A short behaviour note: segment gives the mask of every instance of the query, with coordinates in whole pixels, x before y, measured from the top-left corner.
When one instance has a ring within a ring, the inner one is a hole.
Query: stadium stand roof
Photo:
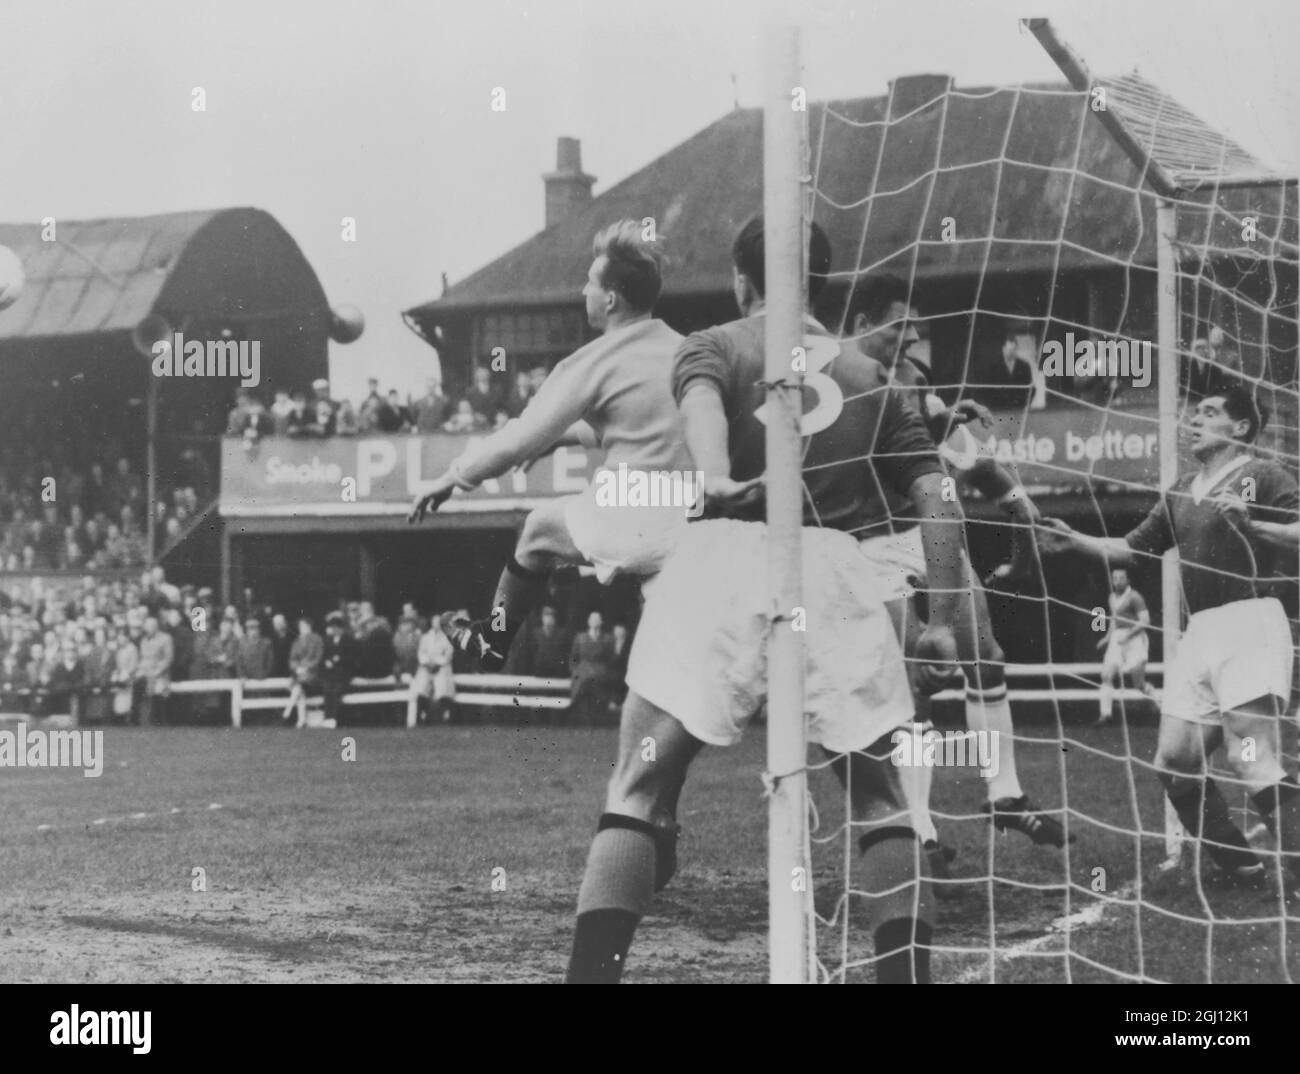
[[[12,248],[22,262],[27,280],[16,304],[0,313],[0,342],[131,330],[150,313],[159,313],[175,322],[181,313],[197,313],[206,319],[229,322],[295,318],[301,322],[328,318],[327,299],[313,270],[290,235],[269,213],[249,207],[129,218],[57,222],[54,241],[44,241],[40,224],[0,224],[0,243]]]
[[[1154,203],[1150,196],[1136,197],[1142,178],[1137,168],[1089,111],[1089,96],[1061,83],[955,90],[943,75],[896,80],[893,96],[809,104],[810,164],[818,197],[814,218],[828,230],[835,253],[832,272],[850,275],[861,267],[919,278],[1155,264]],[[620,218],[654,217],[669,261],[666,296],[726,292],[730,284],[729,244],[739,224],[762,206],[762,115],[760,109],[737,109],[634,173],[552,228],[546,229],[445,291],[442,297],[407,311],[417,321],[439,322],[446,315],[478,308],[569,303],[590,262],[592,237],[600,227]],[[1179,239],[1187,248],[1205,247],[1207,226],[1230,232],[1239,213],[1258,215],[1260,236],[1295,243],[1295,187],[1137,74],[1105,81],[1110,107],[1119,110],[1170,172],[1204,180],[1214,163],[1219,175],[1275,183],[1252,191],[1203,189],[1188,199],[1218,202],[1217,212],[1180,214]],[[957,225],[956,243],[940,239],[947,216]],[[931,92],[902,94],[898,88],[908,83]]]

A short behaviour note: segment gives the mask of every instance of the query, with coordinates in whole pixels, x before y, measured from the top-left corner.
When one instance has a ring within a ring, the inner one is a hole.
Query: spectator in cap
[[[306,727],[306,698],[319,692],[321,668],[324,656],[324,643],[320,635],[316,634],[311,619],[304,615],[298,622],[298,636],[294,641],[289,654],[290,673],[294,681],[291,690],[290,701],[284,712],[284,718],[288,719],[296,711],[298,728]]]
[[[356,676],[359,663],[358,642],[348,631],[342,613],[334,612],[326,618],[326,634],[321,671],[322,691],[324,696],[325,718],[323,726],[330,728],[336,727],[338,718],[342,708],[342,699],[352,679]]]
[[[358,419],[350,401],[344,400],[339,404],[336,414],[336,435],[343,436],[357,435],[360,430]]]
[[[274,654],[271,641],[263,635],[260,621],[254,616],[249,616],[245,622],[245,636],[239,643],[236,657],[235,670],[238,678],[246,680],[258,680],[270,677],[274,659]]]
[[[357,414],[360,433],[375,432],[379,426],[379,412],[384,405],[384,401],[379,391],[379,383],[377,379],[371,378],[367,381],[368,389],[368,394],[361,404]]]
[[[335,431],[335,416],[338,408],[336,403],[329,395],[329,382],[323,378],[319,378],[313,382],[314,397],[308,409],[314,434],[320,436],[333,436]]]
[[[174,655],[174,645],[170,636],[160,631],[158,619],[152,615],[144,619],[143,635],[140,645],[140,661],[136,676],[142,681],[142,690],[140,710],[140,723],[148,727],[162,716],[165,699],[170,692],[171,672]]]
[[[419,667],[418,655],[420,636],[418,619],[414,616],[404,615],[399,621],[397,630],[392,639],[394,654],[394,670],[400,682],[409,682],[415,675]]]

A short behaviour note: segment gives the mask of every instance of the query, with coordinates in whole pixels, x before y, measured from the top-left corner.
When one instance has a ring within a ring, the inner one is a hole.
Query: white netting
[[[954,445],[959,466],[977,445],[1016,470],[1041,510],[1089,533],[1121,537],[1143,518],[1160,489],[1157,355],[1162,343],[1177,350],[1178,395],[1179,475],[1196,465],[1187,452],[1185,423],[1198,398],[1234,382],[1252,386],[1270,417],[1257,446],[1294,476],[1297,468],[1297,191],[1138,75],[1094,82],[1090,93],[1061,84],[958,89],[936,76],[897,80],[887,97],[809,106],[810,216],[832,236],[835,272],[816,312],[831,331],[858,339],[853,299],[887,276],[902,282],[919,313],[920,355],[945,403],[972,398],[993,407],[995,424]],[[1130,686],[1117,693],[1111,723],[1099,726],[1098,608],[1107,608],[1106,569],[1075,557],[1032,559],[1032,576],[990,597],[992,626],[1006,654],[1020,783],[1036,807],[1063,821],[1077,841],[1063,849],[1033,845],[1023,834],[993,834],[982,780],[975,770],[936,769],[931,804],[941,841],[955,849],[953,897],[938,905],[933,973],[937,981],[1291,980],[1300,970],[1300,914],[1273,883],[1245,889],[1220,886],[1201,851],[1168,827],[1163,793],[1154,769],[1158,703]],[[837,782],[814,761],[812,858],[818,881],[818,963],[823,980],[870,980],[872,956],[855,836]],[[1150,179],[1156,170],[1183,187],[1174,201],[1177,339],[1161,340],[1158,326],[1157,201]],[[1014,522],[961,481],[975,577],[1009,558]],[[1046,342],[1135,344],[1126,373],[1114,376],[1042,370]],[[1271,839],[1220,750],[1209,764],[1238,824],[1267,858]],[[1149,680],[1160,690],[1163,660],[1161,570],[1156,562],[1131,572],[1151,614]],[[932,716],[941,731],[965,728],[961,689],[940,696]],[[1294,697],[1281,717],[1288,764],[1295,766]],[[1134,160],[1134,147],[1153,162],[1151,174]],[[1149,385],[1135,370],[1149,355]],[[1172,850],[1182,864],[1161,870]],[[1127,153],[1115,129],[1133,139]]]

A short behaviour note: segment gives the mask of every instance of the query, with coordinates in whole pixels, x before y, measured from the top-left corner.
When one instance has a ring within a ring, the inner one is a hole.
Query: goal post
[[[813,976],[812,883],[807,835],[806,750],[803,705],[803,643],[792,619],[801,603],[801,547],[802,495],[800,421],[802,409],[801,378],[792,359],[800,341],[804,299],[804,234],[801,179],[801,113],[796,110],[800,72],[800,36],[794,27],[776,27],[768,31],[763,163],[766,298],[765,378],[767,383],[766,462],[766,497],[771,634],[768,647],[767,760],[769,798],[769,978],[772,983],[809,983]]]
[[[1177,481],[1178,459],[1179,383],[1178,370],[1178,300],[1179,282],[1175,251],[1177,228],[1176,202],[1169,197],[1159,197],[1156,208],[1157,301],[1159,480],[1161,493]],[[1162,658],[1165,667],[1170,667],[1181,636],[1181,595],[1178,550],[1172,547],[1163,555],[1161,567],[1162,608],[1161,621]],[[1187,834],[1171,802],[1165,798],[1165,867],[1174,867],[1181,863]]]

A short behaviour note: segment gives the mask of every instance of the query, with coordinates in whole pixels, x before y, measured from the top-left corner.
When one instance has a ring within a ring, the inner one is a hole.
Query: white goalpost
[[[763,187],[764,191],[766,299],[765,375],[767,383],[766,484],[771,630],[768,649],[767,754],[769,809],[769,978],[772,983],[807,983],[812,979],[815,944],[812,932],[812,879],[808,849],[802,634],[794,629],[793,616],[801,604],[801,551],[802,495],[800,421],[802,413],[801,380],[793,359],[802,334],[805,247],[800,174],[802,130],[794,96],[800,80],[800,39],[797,29],[782,27],[769,31],[764,119]]]

